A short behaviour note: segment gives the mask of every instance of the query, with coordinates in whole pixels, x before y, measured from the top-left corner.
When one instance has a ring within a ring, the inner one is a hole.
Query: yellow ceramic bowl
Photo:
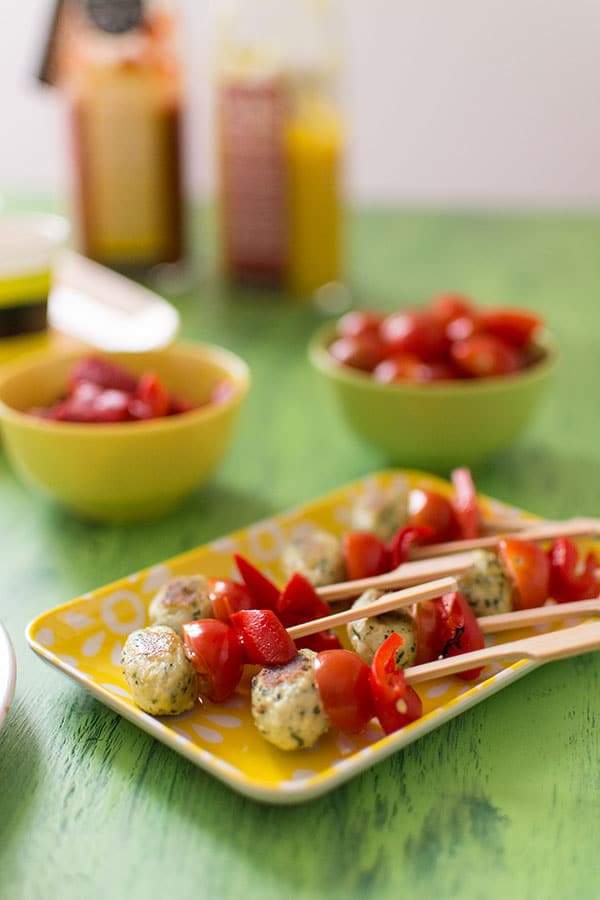
[[[142,353],[101,354],[136,373],[155,371],[171,391],[199,405],[207,400],[214,385],[227,378],[236,388],[226,401],[206,405],[185,414],[142,422],[107,424],[85,424],[47,421],[24,412],[31,407],[49,405],[65,392],[68,374],[75,360],[83,354],[74,351],[30,357],[5,368],[0,377],[0,422],[8,455],[17,473],[84,517],[105,521],[132,520],[159,516],[176,506],[187,493],[208,479],[227,449],[240,406],[249,386],[249,370],[243,361],[229,351],[210,345],[176,344],[164,349]]]
[[[528,368],[511,375],[488,378],[432,382],[427,384],[405,381],[388,384],[377,383],[370,375],[337,363],[327,350],[335,335],[335,325],[328,324],[314,335],[309,348],[311,362],[323,378],[343,418],[358,437],[381,452],[387,462],[446,473],[456,466],[477,464],[509,445],[525,428],[534,415],[550,382],[556,364],[558,351],[556,341],[546,330],[537,339],[539,360]]]

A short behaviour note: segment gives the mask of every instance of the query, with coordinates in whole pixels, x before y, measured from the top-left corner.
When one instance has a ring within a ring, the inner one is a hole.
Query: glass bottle
[[[337,91],[338,58],[334,11],[329,0],[235,0],[221,4],[215,84],[220,220],[223,264],[226,274],[235,280],[272,283],[288,288],[297,295],[308,296],[324,284],[339,280],[341,274],[342,182],[341,174],[344,137]]]
[[[84,3],[73,20],[62,56],[61,79],[68,101],[72,151],[78,248],[92,259],[131,274],[142,274],[161,264],[178,262],[184,255],[184,224],[181,139],[182,97],[180,64],[175,44],[173,16],[162,3],[139,4],[141,12],[117,32],[110,30],[110,20],[95,14],[94,6],[110,12],[111,3]]]

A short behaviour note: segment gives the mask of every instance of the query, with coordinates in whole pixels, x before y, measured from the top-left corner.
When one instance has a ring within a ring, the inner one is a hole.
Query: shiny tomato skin
[[[451,472],[451,478],[454,489],[454,495],[452,501],[454,511],[459,527],[461,539],[470,539],[478,537],[480,532],[480,514],[476,490],[469,467],[458,467]]]
[[[407,310],[390,315],[383,322],[380,330],[381,336],[388,348],[387,356],[403,353],[413,354],[425,362],[431,362],[439,359],[444,355],[447,345],[443,326],[435,319],[425,312],[414,310]]]
[[[243,670],[243,656],[242,647],[238,638],[230,626],[215,619],[205,619],[190,622],[183,625],[183,637],[186,653],[198,675],[199,690],[200,694],[215,703],[220,703],[232,695],[241,678]]]
[[[542,324],[542,318],[534,313],[518,309],[504,308],[499,308],[481,312],[482,326],[487,333],[500,339],[517,348],[523,348],[530,342],[535,332]]]
[[[208,578],[209,597],[215,618],[228,623],[232,613],[236,612],[242,609],[252,609],[254,604],[251,594],[245,585],[232,579],[222,578]]]
[[[451,343],[467,339],[478,333],[482,330],[482,325],[480,317],[475,314],[471,314],[458,317],[450,321],[446,327],[446,336]]]
[[[373,371],[373,378],[380,383],[391,383],[399,381],[413,381],[419,383],[444,380],[451,380],[459,377],[459,373],[448,363],[444,361],[430,362],[425,362],[413,354],[402,353],[382,360]]]
[[[391,383],[404,380],[415,380],[416,375],[420,361],[416,355],[408,353],[399,353],[392,356],[387,357],[380,362],[373,370],[373,378],[380,383]]]
[[[569,602],[587,599],[591,599],[600,593],[600,586],[596,577],[599,564],[596,555],[590,551],[584,559],[577,546],[571,539],[563,537],[555,540],[548,553],[550,564],[550,593],[553,599],[559,602]]]
[[[364,371],[372,371],[385,355],[386,350],[382,342],[376,335],[366,334],[355,337],[341,337],[333,341],[329,348],[329,353],[338,363]]]
[[[325,650],[318,654],[315,661],[315,674],[318,691],[325,711],[335,728],[344,733],[354,734],[362,731],[374,714],[374,710],[369,683],[370,668],[353,652],[343,649]]]
[[[416,640],[417,650],[414,664],[418,665],[438,659],[443,649],[443,643],[441,631],[441,618],[439,604],[433,600],[429,600],[420,602],[413,607],[412,613],[416,626],[417,636]]]
[[[470,316],[474,311],[474,305],[470,298],[460,294],[447,293],[438,295],[430,301],[427,308],[430,315],[438,321],[444,328],[453,320],[463,316]]]
[[[383,320],[383,315],[374,311],[362,310],[352,310],[341,317],[337,324],[337,332],[340,337],[362,337],[364,334],[378,336],[380,327]]]
[[[497,546],[500,559],[516,590],[515,609],[524,609],[542,606],[550,595],[550,562],[546,553],[536,543],[514,539],[502,539]]]
[[[379,575],[386,571],[388,567],[389,557],[385,543],[376,535],[370,532],[356,531],[343,534],[342,547],[348,580],[352,580]]]
[[[492,377],[511,374],[518,371],[522,368],[522,358],[516,349],[498,338],[488,334],[481,333],[453,343],[450,349],[450,355],[453,362],[460,371],[466,376],[476,378]]]
[[[426,527],[432,529],[432,535],[422,542],[435,543],[454,540],[458,534],[458,525],[452,505],[442,494],[431,490],[419,488],[413,488],[409,493],[408,502],[409,524],[418,527]]]

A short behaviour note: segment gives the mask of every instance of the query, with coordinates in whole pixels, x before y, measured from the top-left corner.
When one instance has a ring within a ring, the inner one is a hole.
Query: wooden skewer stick
[[[324,630],[337,627],[360,618],[364,618],[367,610],[369,616],[382,614],[424,600],[435,598],[456,590],[457,586],[456,580],[450,576],[387,594],[369,606],[358,609],[353,608],[304,623],[287,629],[288,633],[293,640]]]
[[[559,604],[550,605],[489,616],[479,617],[478,622],[483,633],[493,633],[529,626],[548,623],[565,618],[569,616],[586,615],[596,616],[600,615],[600,596],[592,599]]]
[[[425,559],[460,552],[492,548],[496,546],[501,539],[514,537],[521,540],[536,541],[551,540],[560,537],[580,537],[600,534],[600,520],[591,518],[577,518],[560,522],[544,522],[512,533],[496,534],[468,540],[462,540],[428,545],[415,548],[411,553],[411,559]]]
[[[317,588],[318,595],[325,601],[333,601],[352,596],[356,596],[368,589],[373,588],[384,591],[394,588],[400,588],[423,583],[436,578],[462,574],[472,567],[475,559],[472,553],[456,554],[449,557],[438,557],[431,559],[406,562],[396,569],[384,574],[356,580],[338,583]]]
[[[556,660],[600,649],[600,621],[563,629],[546,634],[506,643],[417,666],[410,667],[404,670],[407,683],[413,684],[485,665],[495,661],[529,659],[540,662]]]

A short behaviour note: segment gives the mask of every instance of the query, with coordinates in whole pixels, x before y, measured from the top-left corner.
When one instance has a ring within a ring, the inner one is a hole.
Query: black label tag
[[[96,27],[104,31],[116,34],[123,33],[139,26],[142,22],[143,17],[142,0],[85,0],[85,10],[88,17]]]

